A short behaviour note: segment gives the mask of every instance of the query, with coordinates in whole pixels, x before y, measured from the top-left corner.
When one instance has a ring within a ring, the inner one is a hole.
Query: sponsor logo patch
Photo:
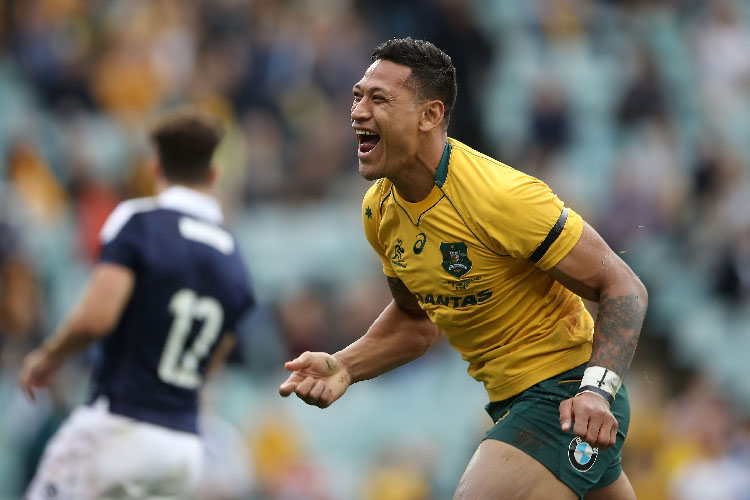
[[[598,455],[598,448],[591,447],[590,445],[577,436],[570,443],[568,447],[568,456],[571,464],[577,471],[584,472],[592,468]]]

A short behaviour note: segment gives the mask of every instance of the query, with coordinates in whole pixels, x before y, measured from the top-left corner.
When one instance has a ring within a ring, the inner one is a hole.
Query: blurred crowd
[[[539,0],[512,3],[489,0],[201,0],[2,0],[0,8],[0,408],[0,498],[17,498],[51,432],[85,391],[87,356],[68,369],[47,399],[31,407],[13,387],[22,356],[52,330],[75,299],[98,252],[98,229],[120,199],[152,194],[145,129],[160,109],[188,101],[218,114],[228,131],[218,154],[222,203],[247,255],[262,304],[245,327],[246,342],[206,402],[213,410],[205,424],[213,459],[205,498],[420,500],[448,497],[488,421],[481,413],[482,389],[448,383],[446,373],[471,384],[459,358],[442,344],[420,361],[361,388],[352,401],[318,414],[275,396],[283,361],[305,350],[337,350],[362,334],[390,298],[386,285],[361,232],[360,201],[368,184],[358,176],[349,116],[352,86],[367,68],[372,47],[392,35],[426,38],[451,55],[458,71],[459,94],[448,135],[545,181],[598,230],[650,289],[650,309],[629,379],[633,417],[624,466],[641,498],[750,500],[750,388],[746,385],[750,332],[750,3],[739,0]],[[312,451],[331,442],[338,435],[335,448],[321,455]],[[436,386],[455,388],[454,394],[435,397]],[[442,427],[424,425],[438,413]]]

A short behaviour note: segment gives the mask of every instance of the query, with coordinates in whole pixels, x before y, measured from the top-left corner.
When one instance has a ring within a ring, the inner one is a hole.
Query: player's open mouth
[[[380,140],[380,136],[371,131],[358,129],[355,132],[358,142],[358,157],[362,158],[364,156],[368,155],[378,144]]]

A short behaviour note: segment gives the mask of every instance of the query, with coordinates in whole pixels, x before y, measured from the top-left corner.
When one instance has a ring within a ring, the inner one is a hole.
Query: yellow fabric
[[[410,203],[402,199],[387,179],[380,180],[369,189],[363,200],[363,224],[368,240],[381,258],[385,275],[400,278],[416,297],[432,321],[446,332],[450,342],[469,364],[468,374],[484,383],[491,402],[506,399],[543,380],[586,362],[590,358],[593,333],[593,320],[580,298],[555,281],[544,271],[556,265],[577,244],[583,229],[582,218],[570,209],[562,232],[535,265],[529,258],[545,239],[562,214],[563,204],[544,183],[481,154],[453,139],[448,139],[451,150],[444,183],[438,170],[435,187],[426,199],[418,203]]]

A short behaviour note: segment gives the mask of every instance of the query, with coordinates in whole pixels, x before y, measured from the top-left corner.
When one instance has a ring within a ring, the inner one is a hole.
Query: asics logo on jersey
[[[426,242],[426,237],[425,233],[419,233],[416,238],[413,249],[414,253],[418,255],[422,253],[424,246]]]

